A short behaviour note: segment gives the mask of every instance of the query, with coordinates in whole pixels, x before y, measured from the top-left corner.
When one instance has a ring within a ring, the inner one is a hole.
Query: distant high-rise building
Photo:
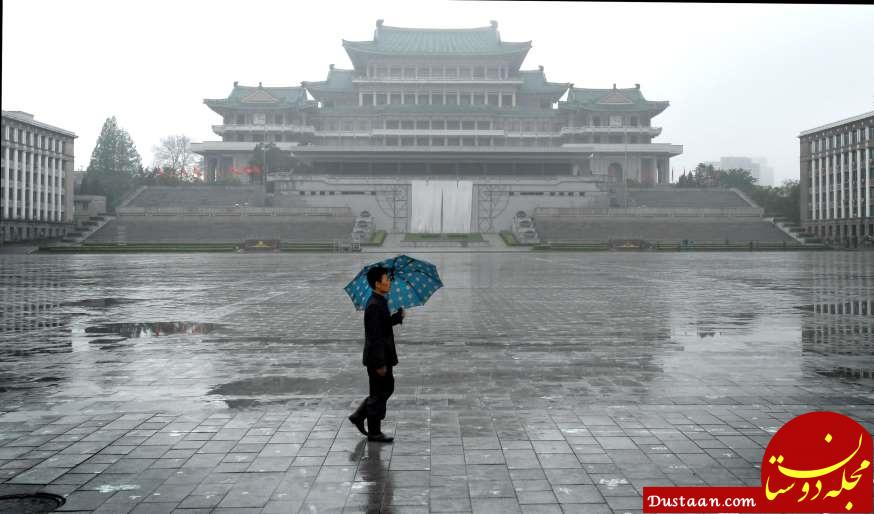
[[[874,174],[874,110],[860,115],[804,131],[798,136],[800,140],[800,211],[802,227],[818,235],[821,239],[854,245],[868,236],[874,236],[874,223],[871,206],[874,186],[871,181]]]
[[[72,181],[68,178],[73,166],[75,133],[35,120],[32,114],[19,111],[2,111],[2,181],[0,185],[0,241],[29,240],[64,236],[73,220]]]
[[[718,167],[723,170],[736,169],[743,169],[749,171],[756,180],[756,185],[763,186],[773,186],[773,168],[767,165],[767,160],[764,158],[756,158],[737,156],[735,157],[721,157]]]

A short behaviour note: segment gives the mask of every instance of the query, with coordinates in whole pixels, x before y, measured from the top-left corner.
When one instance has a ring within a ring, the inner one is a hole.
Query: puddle
[[[115,298],[98,298],[94,299],[87,299],[76,301],[64,302],[60,305],[67,307],[81,307],[103,309],[120,305],[128,304],[137,302],[142,300],[137,299]]]
[[[850,302],[836,303],[810,304],[794,306],[795,309],[820,314],[851,315],[856,315],[869,316],[873,314],[869,308],[869,302],[865,301],[848,301]]]
[[[816,373],[822,376],[837,378],[845,378],[853,380],[874,380],[874,369],[853,368],[845,367],[836,367],[829,370],[816,370]]]
[[[316,379],[300,377],[278,376],[268,376],[241,380],[219,385],[212,388],[208,393],[227,396],[254,396],[292,394],[297,395],[316,394],[322,394],[327,391],[331,383],[330,379]]]
[[[115,334],[127,338],[133,338],[156,337],[179,334],[184,335],[191,335],[208,334],[222,327],[221,324],[189,322],[151,322],[147,323],[111,323],[85,327],[85,334]],[[105,343],[109,341],[96,340]]]

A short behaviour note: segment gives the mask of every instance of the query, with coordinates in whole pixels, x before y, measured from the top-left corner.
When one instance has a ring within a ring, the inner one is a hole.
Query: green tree
[[[111,209],[115,208],[125,194],[135,186],[135,179],[142,171],[141,158],[134,144],[127,131],[118,126],[115,116],[106,119],[94,148],[82,185],[82,191],[87,194],[96,194],[106,196],[108,205]]]

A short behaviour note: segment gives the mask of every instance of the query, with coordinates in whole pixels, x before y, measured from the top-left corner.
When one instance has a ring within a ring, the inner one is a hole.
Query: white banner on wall
[[[412,181],[411,191],[412,195],[411,232],[416,233],[451,233],[470,233],[474,182],[470,181]]]

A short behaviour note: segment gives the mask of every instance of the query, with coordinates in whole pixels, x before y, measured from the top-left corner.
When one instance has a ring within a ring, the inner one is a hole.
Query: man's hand
[[[376,368],[376,372],[380,377],[384,377],[385,376],[387,371],[386,366],[384,366],[377,369]]]

